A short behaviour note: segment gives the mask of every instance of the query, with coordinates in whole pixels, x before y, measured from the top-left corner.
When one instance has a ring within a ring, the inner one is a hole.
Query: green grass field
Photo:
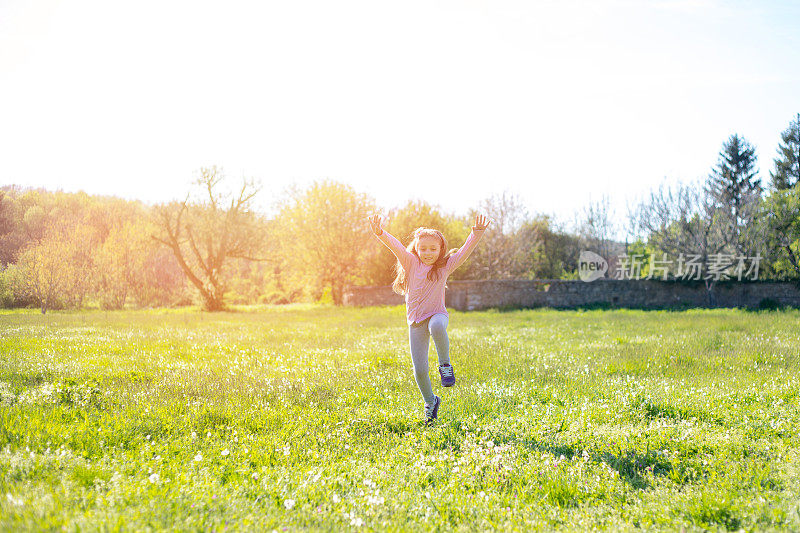
[[[449,334],[457,384],[452,390],[440,387],[433,342],[429,351],[434,391],[444,398],[437,423],[427,428],[422,422],[422,403],[412,374],[403,307],[346,309],[323,306],[285,306],[212,314],[191,310],[61,312],[3,311],[0,325],[0,530],[329,530],[577,530],[597,529],[702,530],[800,530],[800,405],[798,311],[689,310],[680,312],[613,310],[451,312]]]

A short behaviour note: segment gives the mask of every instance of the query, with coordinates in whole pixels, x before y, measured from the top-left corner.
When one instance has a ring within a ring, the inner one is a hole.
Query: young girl
[[[398,239],[382,229],[380,215],[373,215],[369,220],[373,233],[393,252],[397,259],[395,279],[393,285],[394,292],[405,296],[410,346],[415,379],[425,403],[424,414],[429,422],[437,417],[441,398],[433,394],[428,371],[428,358],[429,338],[433,337],[437,352],[442,385],[448,387],[454,385],[455,377],[449,358],[449,341],[446,330],[449,320],[449,315],[445,307],[445,291],[447,277],[466,260],[483,235],[489,222],[485,216],[477,215],[470,234],[461,248],[447,251],[447,243],[439,230],[421,227],[415,230],[412,242],[405,249]]]

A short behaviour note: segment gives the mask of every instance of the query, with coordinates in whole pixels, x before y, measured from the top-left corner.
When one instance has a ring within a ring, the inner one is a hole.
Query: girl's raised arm
[[[415,256],[406,249],[399,240],[386,231],[381,228],[381,219],[380,215],[374,215],[369,218],[371,228],[375,236],[389,248],[396,257],[406,272],[410,272],[411,266]]]
[[[470,234],[463,245],[453,255],[448,258],[446,269],[448,275],[460,266],[469,256],[485,232],[485,230],[490,221],[483,215],[476,215],[475,223]]]

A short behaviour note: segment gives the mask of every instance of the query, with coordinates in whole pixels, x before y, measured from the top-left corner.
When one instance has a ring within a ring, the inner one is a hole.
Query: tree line
[[[756,148],[739,134],[733,134],[724,142],[716,163],[706,179],[694,184],[679,183],[673,186],[662,185],[629,212],[629,220],[641,235],[632,248],[645,258],[646,271],[655,256],[695,256],[702,267],[700,275],[710,291],[719,276],[709,276],[709,265],[716,262],[716,269],[733,269],[741,257],[762,257],[759,279],[800,279],[800,133],[800,113],[783,132],[766,184],[757,171]],[[675,277],[675,267],[664,270],[664,277]]]
[[[232,304],[281,303],[327,300],[340,305],[348,285],[390,285],[394,259],[370,234],[366,218],[378,210],[375,200],[345,184],[331,180],[317,181],[306,187],[292,186],[274,201],[274,216],[267,216],[253,207],[260,188],[254,180],[230,181],[219,167],[202,168],[184,200],[155,205],[115,198],[8,186],[0,187],[0,305],[4,307],[38,307],[42,310],[96,306],[106,309],[200,304],[206,310],[221,310]],[[614,267],[624,255],[637,254],[643,258],[643,272],[647,274],[648,260],[663,254],[690,254],[703,258],[760,254],[764,258],[760,279],[800,279],[800,113],[784,132],[766,186],[756,172],[756,149],[738,133],[724,141],[717,163],[704,181],[694,184],[663,185],[627,212],[627,226],[634,237],[633,243],[614,240],[621,226],[606,197],[589,205],[569,222],[561,222],[546,214],[530,214],[518,196],[508,192],[492,195],[464,214],[449,213],[422,200],[413,200],[388,212],[386,229],[405,242],[419,225],[439,228],[448,239],[448,247],[458,247],[467,236],[477,210],[493,219],[481,245],[451,279],[577,279],[579,251],[589,248],[602,256]],[[677,273],[665,271],[664,277],[675,278]]]

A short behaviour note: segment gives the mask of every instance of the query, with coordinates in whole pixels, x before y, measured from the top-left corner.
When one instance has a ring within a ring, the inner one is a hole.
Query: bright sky
[[[663,181],[696,180],[708,174],[725,139],[736,131],[755,145],[765,182],[781,135],[800,108],[800,2],[687,0],[485,1],[467,0],[222,2],[1,0],[0,5],[0,183],[121,196],[155,203],[182,197],[200,166],[220,165],[231,177],[251,176],[263,180],[262,202],[266,205],[288,184],[328,178],[349,183],[387,209],[417,197],[459,214],[503,189],[518,194],[531,212],[549,213],[568,221],[590,201],[608,195],[622,220],[626,205]]]

